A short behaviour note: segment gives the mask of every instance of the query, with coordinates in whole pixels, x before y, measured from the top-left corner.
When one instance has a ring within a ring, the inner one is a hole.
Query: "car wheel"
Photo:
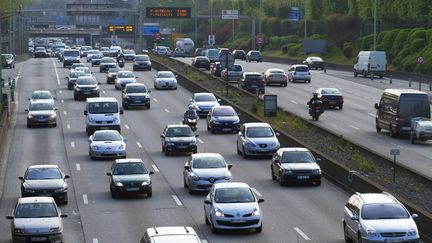
[[[66,66],[67,65],[63,64],[63,68],[66,68]]]
[[[210,221],[211,225],[211,229],[212,233],[216,234],[219,233],[219,229],[216,228],[213,223],[211,219],[211,223]]]
[[[276,180],[277,179],[273,172],[273,167],[272,166],[270,167],[271,171],[271,176],[272,180]]]
[[[345,243],[346,242],[351,242],[351,239],[350,239],[347,231],[345,221],[343,224],[344,236]]]
[[[91,66],[94,67],[94,64],[92,62]]]
[[[188,186],[186,182],[186,178],[185,177],[183,181],[184,183],[184,188],[188,188]]]
[[[194,193],[194,191],[190,185],[188,187],[188,191],[190,195],[193,195]]]
[[[206,225],[210,225],[210,222],[205,214],[204,213],[205,219],[205,223]]]
[[[123,106],[126,111],[129,107],[127,106],[129,105],[124,104]]]
[[[255,233],[261,233],[262,231],[262,223],[259,227],[255,228]]]
[[[165,151],[164,151],[166,156],[170,155],[169,154],[169,152],[166,148]]]
[[[362,238],[360,233],[358,233],[358,237],[357,241],[358,243],[362,243],[362,241],[363,243]]]
[[[321,184],[321,180],[317,181],[316,180],[314,184],[316,185],[314,186],[320,186]]]
[[[343,109],[343,105],[341,105],[343,104],[339,105],[339,109],[342,110]]]
[[[67,200],[63,200],[62,203],[63,205],[67,205],[68,204],[68,200],[66,199]]]
[[[389,135],[390,137],[394,137],[395,135],[393,131],[391,124],[389,127]]]
[[[414,144],[415,142],[415,136],[412,132],[410,135],[410,140],[411,144]]]
[[[242,155],[245,160],[246,158],[247,160],[248,156],[245,151],[244,146],[242,148]]]
[[[95,157],[91,155],[90,154],[90,159],[93,160],[95,160]]]
[[[210,129],[211,134],[215,134],[216,130],[217,129],[211,128],[213,129]]]
[[[151,105],[149,104],[145,107],[148,109],[152,108],[151,107]]]
[[[237,145],[237,154],[240,155],[241,153],[241,152],[238,147]]]
[[[27,124],[27,128],[31,128],[32,127],[28,122]]]
[[[53,127],[57,127],[57,123],[55,123],[54,122]]]
[[[280,186],[284,186],[285,184],[284,180],[283,179],[281,173],[279,176],[279,181],[278,179]]]
[[[111,197],[113,198],[117,198],[118,196],[115,192],[111,191]]]
[[[147,197],[152,197],[152,191],[148,192],[150,193],[147,193]]]

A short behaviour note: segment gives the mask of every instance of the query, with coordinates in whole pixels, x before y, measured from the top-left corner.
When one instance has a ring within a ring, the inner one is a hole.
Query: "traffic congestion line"
[[[81,170],[80,164],[78,163],[76,163],[76,170],[79,171]]]
[[[293,228],[304,240],[309,241],[311,240],[300,228],[296,227]]]
[[[83,194],[83,202],[84,204],[88,204],[88,199],[87,194]]]
[[[180,206],[182,206],[183,205],[179,198],[175,195],[172,195],[172,197],[177,205]]]
[[[159,171],[158,167],[154,164],[151,165],[155,172],[159,172]]]

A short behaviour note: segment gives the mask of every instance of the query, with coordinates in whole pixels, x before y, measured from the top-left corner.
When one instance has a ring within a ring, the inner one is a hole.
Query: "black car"
[[[230,106],[216,106],[218,107],[213,107],[210,111],[207,116],[207,130],[214,134],[216,131],[227,132],[232,132],[237,133],[240,128],[240,120],[236,111]]]
[[[217,77],[221,77],[222,67],[220,63],[221,62],[215,62],[211,67],[211,74]]]
[[[205,56],[205,53],[203,48],[196,48],[195,51],[195,56]]]
[[[250,92],[254,93],[258,90],[258,93],[264,94],[265,92],[265,82],[264,77],[261,73],[253,72],[244,72],[240,79],[238,81],[238,87]]]
[[[112,67],[114,68],[109,68],[107,74],[107,83],[110,84],[114,84],[115,82],[116,77],[118,72],[122,70],[118,67]]]
[[[233,50],[232,54],[234,58],[235,59],[246,60],[246,54],[244,50]]]
[[[321,88],[316,91],[316,92],[321,100],[325,108],[333,107],[333,108],[337,107],[340,109],[344,108],[343,107],[344,102],[342,93],[336,88]]]
[[[309,69],[320,69],[324,70],[324,68],[325,68],[323,59],[321,57],[317,57],[311,56],[313,57],[307,57],[305,61],[303,61],[303,64],[308,65]]]
[[[122,92],[122,105],[124,109],[128,109],[131,106],[144,106],[148,109],[150,109],[150,98],[149,93],[151,93],[151,91],[147,89],[145,85],[141,83],[130,83],[125,85],[125,87]]]
[[[66,204],[68,201],[68,186],[65,180],[71,177],[63,173],[57,165],[50,165],[46,164],[44,165],[33,165],[28,167],[23,177],[18,177],[21,181],[21,197],[40,196],[49,196],[54,198],[58,203],[62,203]]]
[[[90,76],[81,76],[80,78],[79,76],[75,83],[74,94],[74,100],[78,100],[83,99],[90,97],[100,97],[100,93],[99,84],[95,78]]]
[[[195,57],[192,61],[192,66],[196,67],[197,68],[204,68],[208,70],[210,70],[210,61],[208,57],[202,56],[197,56],[199,57]]]
[[[11,54],[2,54],[1,57],[1,63],[2,67],[6,67],[13,68],[15,67],[15,55]]]
[[[167,155],[173,152],[182,152],[197,153],[197,142],[196,138],[199,135],[195,135],[192,130],[188,125],[167,125],[164,130],[160,137],[161,137],[162,151]]]
[[[151,71],[151,63],[150,59],[148,55],[136,55],[134,59],[133,67],[133,71],[142,70],[146,70]]]
[[[150,176],[155,173],[152,171],[148,171],[144,163],[141,159],[135,158],[129,159],[118,159],[112,164],[110,172],[107,172],[107,174],[110,178],[110,190],[112,198],[116,198],[122,194],[145,194],[149,197],[152,197],[152,184]]]

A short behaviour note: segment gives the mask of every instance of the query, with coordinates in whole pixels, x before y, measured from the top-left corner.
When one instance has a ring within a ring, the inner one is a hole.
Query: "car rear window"
[[[246,75],[245,78],[247,80],[253,81],[262,80],[262,75],[256,74],[257,75],[253,75],[249,74],[250,75]]]
[[[117,113],[118,111],[118,103],[116,102],[91,102],[93,103],[89,103],[89,113],[96,114],[113,113]]]
[[[306,66],[298,66],[297,68],[296,66],[296,71],[301,72],[305,72],[309,71],[309,68]]]
[[[399,115],[402,117],[430,117],[430,109],[428,97],[425,93],[425,95],[421,95],[403,94],[405,95],[401,95],[399,109]]]
[[[281,159],[281,163],[315,163],[315,161],[313,157],[310,152],[306,151],[286,151],[288,152],[284,152]]]
[[[171,242],[180,243],[198,243],[200,242],[196,235],[181,235],[175,234],[177,235],[163,235],[153,236],[152,238],[154,243],[173,243]]]

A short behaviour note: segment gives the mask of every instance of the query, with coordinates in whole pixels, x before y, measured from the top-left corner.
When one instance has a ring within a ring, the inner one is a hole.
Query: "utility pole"
[[[195,28],[194,27],[195,31],[195,44],[196,48],[198,46],[197,39],[197,5],[196,0],[192,0],[192,1],[194,5],[194,18],[195,16],[194,20]]]
[[[143,16],[142,5],[142,1],[139,1],[139,19],[138,23],[139,39],[139,52],[140,54],[143,50]]]
[[[307,12],[306,8],[307,10],[306,5],[306,0],[305,0],[304,5],[304,39],[307,39],[307,17],[306,10]]]
[[[376,43],[377,39],[376,41],[377,24],[377,0],[374,0],[374,35],[373,42],[374,40],[373,45],[373,50],[376,51]]]
[[[2,34],[2,17],[0,14],[0,106],[1,104],[0,110],[3,106],[3,87],[4,81],[2,75],[2,71],[1,58],[3,45]]]

